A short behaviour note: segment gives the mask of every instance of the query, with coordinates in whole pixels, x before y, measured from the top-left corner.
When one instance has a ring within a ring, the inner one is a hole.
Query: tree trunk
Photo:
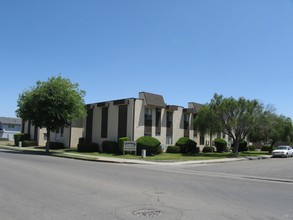
[[[45,149],[46,149],[46,153],[49,153],[50,139],[50,129],[47,128],[47,141]]]
[[[273,140],[270,147],[269,153],[272,153],[274,146],[274,145],[276,141]]]
[[[239,147],[239,140],[237,139],[233,141],[234,145],[233,150],[231,156],[236,157],[238,153]]]

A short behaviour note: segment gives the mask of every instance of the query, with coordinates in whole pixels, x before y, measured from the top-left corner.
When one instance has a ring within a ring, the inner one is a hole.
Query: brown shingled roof
[[[156,107],[165,108],[166,106],[166,104],[165,104],[163,96],[156,94],[145,92],[140,92],[139,95],[140,98],[145,100],[147,106],[152,106]]]

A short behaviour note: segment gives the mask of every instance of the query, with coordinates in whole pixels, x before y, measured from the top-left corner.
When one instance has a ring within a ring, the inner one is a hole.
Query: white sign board
[[[135,156],[136,154],[136,150],[137,152],[136,147],[136,142],[134,141],[124,141],[123,155],[124,153],[125,155],[125,151],[130,152],[135,152]]]

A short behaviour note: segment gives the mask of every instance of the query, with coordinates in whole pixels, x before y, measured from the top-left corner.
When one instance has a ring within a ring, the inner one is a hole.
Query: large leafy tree
[[[270,143],[271,147],[271,152],[273,148],[273,147],[276,142],[285,142],[290,143],[293,139],[293,129],[292,122],[291,118],[286,117],[282,115],[278,115],[272,112],[265,112],[265,113],[261,119],[260,123],[258,123],[257,127],[256,125],[250,134],[249,135],[249,139],[254,142],[261,142]]]
[[[205,105],[201,107],[194,121],[194,126],[201,134],[205,134],[208,133],[210,137],[210,145],[212,142],[212,136],[220,130],[221,130],[221,125],[217,119],[217,115],[216,117],[215,112],[211,111],[211,108],[208,107],[210,106]]]
[[[46,81],[37,81],[35,86],[34,86],[20,94],[17,103],[16,115],[24,120],[29,121],[34,125],[41,128],[43,127],[47,129],[47,137],[46,152],[49,152],[50,138],[50,131],[54,131],[59,128],[64,126],[68,126],[76,119],[86,115],[86,111],[84,101],[85,91],[79,89],[79,85],[77,83],[73,84],[69,79],[62,78],[59,74],[59,76],[50,78]]]
[[[222,132],[229,136],[233,140],[234,146],[232,154],[234,156],[238,154],[239,143],[244,140],[251,131],[258,123],[263,113],[263,105],[259,101],[255,100],[248,100],[242,97],[237,100],[232,97],[224,99],[222,95],[215,94],[213,98],[209,104],[207,104],[205,108],[200,109],[199,113],[195,121],[195,125],[199,130],[201,132],[205,132],[209,131],[211,133]]]

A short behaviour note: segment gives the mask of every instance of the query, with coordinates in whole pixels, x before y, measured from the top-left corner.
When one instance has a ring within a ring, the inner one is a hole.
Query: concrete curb
[[[38,149],[30,148],[21,148],[14,146],[0,146],[0,149],[10,150],[14,151],[23,152],[39,153],[39,154],[51,156],[60,157],[71,159],[84,160],[88,161],[101,162],[110,163],[127,164],[131,164],[154,165],[185,165],[200,164],[223,163],[239,161],[246,160],[251,160],[268,159],[272,157],[269,155],[245,157],[231,158],[218,159],[202,160],[194,161],[196,160],[184,161],[158,161],[160,162],[154,161],[148,161],[133,159],[128,159],[108,157],[103,157],[88,155],[84,155],[72,153],[64,152],[57,152],[51,151],[51,152],[47,154],[47,153]]]

